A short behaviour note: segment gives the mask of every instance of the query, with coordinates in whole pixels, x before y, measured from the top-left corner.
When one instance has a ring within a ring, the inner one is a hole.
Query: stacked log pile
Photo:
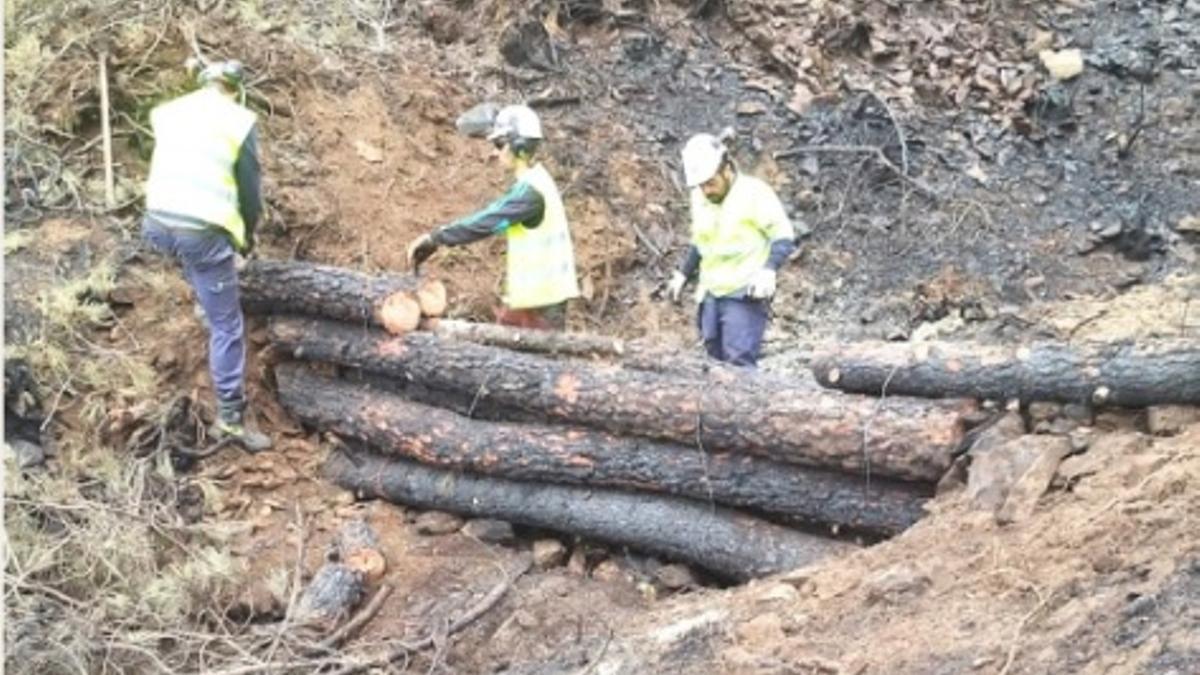
[[[735,581],[804,565],[845,546],[816,532],[852,531],[875,536],[895,535],[922,517],[922,505],[963,446],[968,421],[978,413],[974,401],[872,397],[831,391],[774,377],[699,365],[694,357],[663,354],[648,347],[594,336],[542,333],[435,319],[446,304],[443,290],[429,303],[418,296],[433,287],[406,276],[372,277],[330,267],[275,262],[250,264],[244,274],[243,303],[250,312],[273,315],[268,335],[277,352],[292,360],[276,367],[279,398],[289,412],[308,426],[356,441],[363,450],[336,452],[326,464],[327,477],[358,493],[419,507],[499,519],[635,548],[696,565]],[[412,299],[425,321],[392,322],[385,309],[398,295]]]

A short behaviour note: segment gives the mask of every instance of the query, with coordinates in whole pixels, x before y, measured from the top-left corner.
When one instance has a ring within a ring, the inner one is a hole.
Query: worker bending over
[[[668,288],[671,299],[678,302],[685,284],[699,273],[697,293],[699,330],[708,354],[716,359],[736,366],[755,367],[760,354],[763,336],[768,320],[769,303],[776,290],[777,271],[795,249],[794,231],[780,200],[772,188],[761,180],[738,172],[720,138],[703,132],[690,138],[682,152],[685,182],[690,191],[691,239],[686,257],[673,275]]]
[[[540,120],[533,110],[523,105],[513,105],[499,111],[487,136],[494,143],[499,161],[513,172],[516,182],[506,194],[475,214],[419,237],[408,248],[408,264],[414,271],[440,247],[464,245],[501,233],[507,241],[504,307],[496,311],[498,324],[553,330],[565,330],[567,301],[579,295],[572,241],[562,200],[554,180],[536,157],[543,134]]]

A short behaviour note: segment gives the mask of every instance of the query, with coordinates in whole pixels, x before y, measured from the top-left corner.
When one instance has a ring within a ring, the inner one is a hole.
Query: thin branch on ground
[[[393,590],[392,586],[385,584],[378,589],[372,599],[358,614],[317,644],[317,649],[324,651],[338,647],[369,622],[378,612]]]
[[[901,151],[901,160],[902,176],[909,176],[908,147],[903,129],[899,122],[897,117],[891,107],[884,98],[872,90],[868,89],[862,89],[861,91],[873,98],[882,106],[890,119],[895,130]]]
[[[937,200],[942,198],[940,193],[920,180],[907,175],[904,171],[887,158],[880,147],[867,145],[802,145],[774,153],[773,158],[777,160],[812,153],[873,154],[879,162],[889,169],[905,182],[910,184],[927,197]]]
[[[873,408],[871,415],[864,423],[862,433],[862,450],[864,462],[865,482],[865,489],[868,493],[870,489],[871,473],[871,467],[868,446],[870,429],[875,418],[884,404],[887,398],[887,390],[890,383],[900,366],[896,365],[889,373],[881,387],[880,395]]]
[[[296,559],[293,574],[293,585],[284,617],[268,651],[267,662],[272,661],[285,635],[291,628],[296,606],[299,600],[303,583],[303,574],[306,537],[306,528],[303,514],[297,502],[295,509],[297,543],[296,548]]]
[[[601,663],[613,639],[615,632],[610,625],[606,625],[607,633],[605,641],[599,652],[583,670],[578,675],[590,675],[595,672]]]
[[[1140,87],[1140,101],[1138,114],[1133,124],[1132,130],[1126,141],[1118,148],[1118,158],[1125,159],[1130,155],[1132,146],[1137,139],[1145,125],[1145,85],[1143,82]]]
[[[1038,589],[1031,584],[1031,590],[1040,597],[1038,604],[1024,616],[1018,625],[1014,633],[1006,658],[1005,662],[997,675],[1007,675],[1014,662],[1020,646],[1020,638],[1025,628],[1034,617],[1044,609],[1049,602],[1054,597],[1053,593],[1042,597]]]
[[[406,657],[409,653],[423,650],[436,645],[440,636],[447,638],[467,627],[496,605],[518,579],[532,567],[532,560],[528,557],[523,557],[515,570],[471,608],[460,617],[449,623],[442,636],[436,635],[437,631],[423,639],[408,643],[399,643],[392,651],[374,659],[345,667],[334,672],[334,675],[352,675],[376,668],[381,668]]]
[[[185,41],[190,47],[193,56],[201,67],[206,67],[210,63],[201,50],[194,27],[187,25],[181,25],[180,30],[184,37]]]

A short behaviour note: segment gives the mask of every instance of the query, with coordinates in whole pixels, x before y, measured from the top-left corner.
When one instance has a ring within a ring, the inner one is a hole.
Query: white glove
[[[776,288],[776,271],[765,268],[756,272],[750,283],[747,287],[747,293],[748,297],[758,299],[769,299],[775,294]]]
[[[675,270],[668,285],[668,295],[671,301],[675,303],[679,302],[681,298],[683,289],[688,279],[679,271]]]

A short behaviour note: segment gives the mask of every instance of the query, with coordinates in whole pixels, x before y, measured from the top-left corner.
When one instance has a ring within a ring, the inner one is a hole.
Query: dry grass
[[[100,448],[58,474],[27,477],[11,470],[6,474],[8,554],[5,570],[8,666],[12,672],[133,672],[159,659],[172,670],[184,667],[189,654],[172,655],[155,635],[179,630],[187,621],[211,611],[212,599],[236,585],[242,568],[205,531],[184,527],[174,509],[175,479],[163,456],[135,462]]]
[[[12,255],[28,247],[34,238],[34,232],[27,229],[25,230],[13,230],[5,232],[4,237],[4,256]]]
[[[18,358],[27,361],[44,389],[39,394],[55,408],[67,397],[81,403],[80,417],[88,425],[80,431],[93,433],[111,405],[127,405],[134,401],[153,400],[157,393],[157,374],[148,363],[120,349],[99,345],[93,338],[97,329],[116,327],[118,321],[106,299],[115,286],[115,269],[110,263],[101,263],[85,275],[41,292],[38,303],[40,324],[38,338],[26,344],[6,347],[6,358]]]
[[[138,461],[101,444],[100,428],[110,410],[133,402],[161,399],[155,371],[135,354],[97,344],[97,330],[115,326],[118,320],[106,300],[115,285],[115,267],[104,261],[86,273],[38,293],[38,339],[6,348],[6,357],[26,359],[41,385],[51,429],[57,429],[58,460],[54,471],[25,476],[10,466],[5,475],[7,558],[5,563],[8,660],[9,671],[34,673],[166,670],[154,661],[170,655],[147,631],[176,631],[211,609],[212,598],[237,581],[240,570],[227,553],[200,534],[184,530],[175,506],[178,491],[187,483],[174,475],[165,452]],[[70,413],[69,427],[52,424]]]

